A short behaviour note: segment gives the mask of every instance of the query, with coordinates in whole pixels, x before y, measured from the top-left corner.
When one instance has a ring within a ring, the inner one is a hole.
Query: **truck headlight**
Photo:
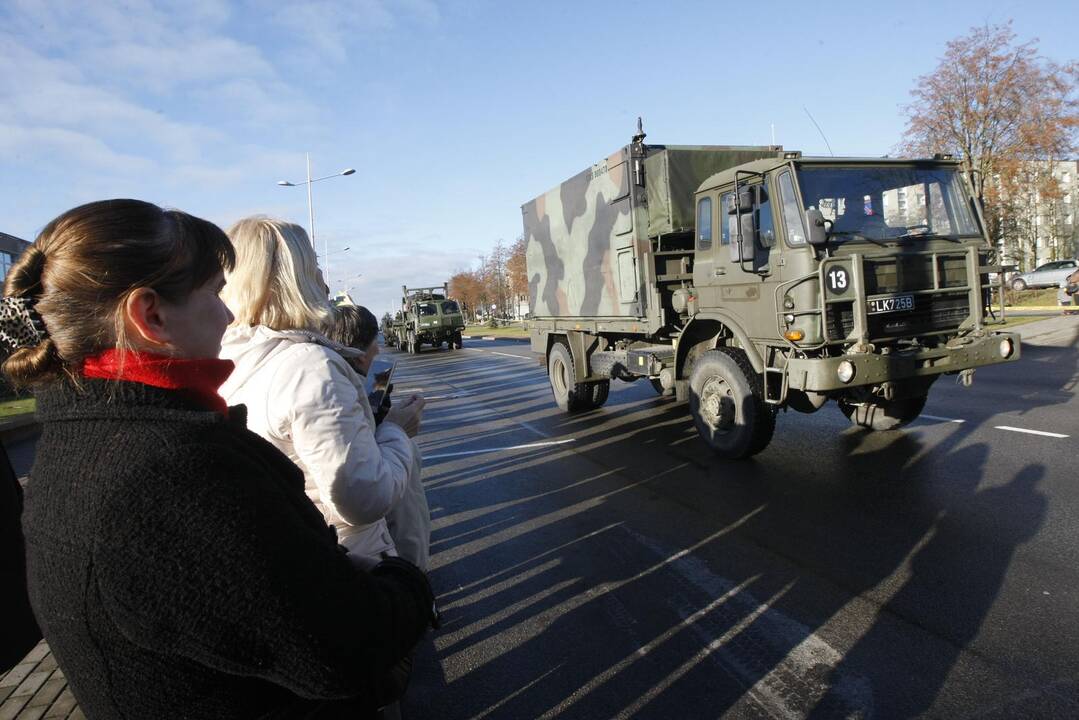
[[[844,360],[837,366],[837,375],[839,380],[844,383],[849,383],[855,377],[855,365],[848,360]]]
[[[1007,359],[1013,354],[1013,344],[1011,340],[1007,338],[1000,340],[999,347],[999,351],[1002,358]]]

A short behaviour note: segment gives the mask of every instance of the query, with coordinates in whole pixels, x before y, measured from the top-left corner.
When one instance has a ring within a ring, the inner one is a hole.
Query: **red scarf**
[[[186,391],[200,404],[223,415],[227,415],[227,403],[217,392],[235,368],[233,361],[214,358],[180,358],[139,351],[121,352],[114,348],[84,359],[83,371],[84,377],[136,382],[160,388]]]

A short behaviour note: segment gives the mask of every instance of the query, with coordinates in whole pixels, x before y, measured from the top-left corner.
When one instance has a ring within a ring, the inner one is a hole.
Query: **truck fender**
[[[686,326],[678,340],[676,356],[676,366],[680,378],[685,378],[687,374],[685,369],[686,361],[692,349],[702,342],[711,340],[714,344],[718,344],[719,337],[723,335],[731,335],[745,353],[755,371],[764,374],[764,363],[762,358],[746,332],[741,328],[733,318],[725,313],[714,311],[697,313]]]
[[[563,335],[559,333],[548,334],[545,358],[549,358],[551,347],[557,342],[565,342],[569,349],[573,360],[576,383],[584,382],[590,375],[588,359],[590,352],[598,342],[598,338],[583,332],[570,330]]]

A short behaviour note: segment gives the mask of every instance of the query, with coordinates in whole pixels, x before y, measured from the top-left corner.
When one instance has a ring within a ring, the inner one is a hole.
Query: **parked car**
[[[1019,291],[1029,288],[1056,287],[1079,267],[1079,262],[1073,259],[1046,263],[1038,266],[1035,270],[1013,277],[1011,281],[1012,289]]]

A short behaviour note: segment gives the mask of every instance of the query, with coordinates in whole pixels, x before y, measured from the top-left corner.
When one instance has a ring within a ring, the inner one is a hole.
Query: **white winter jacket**
[[[241,325],[229,328],[223,339],[221,357],[235,361],[236,369],[219,391],[230,405],[247,405],[248,427],[280,449],[304,472],[308,495],[338,531],[342,543],[354,554],[376,558],[383,552],[396,553],[383,517],[404,493],[415,447],[401,426],[385,422],[377,427],[363,387],[363,380],[340,354],[360,352],[338,346],[319,334],[303,331],[275,331],[266,327]]]

